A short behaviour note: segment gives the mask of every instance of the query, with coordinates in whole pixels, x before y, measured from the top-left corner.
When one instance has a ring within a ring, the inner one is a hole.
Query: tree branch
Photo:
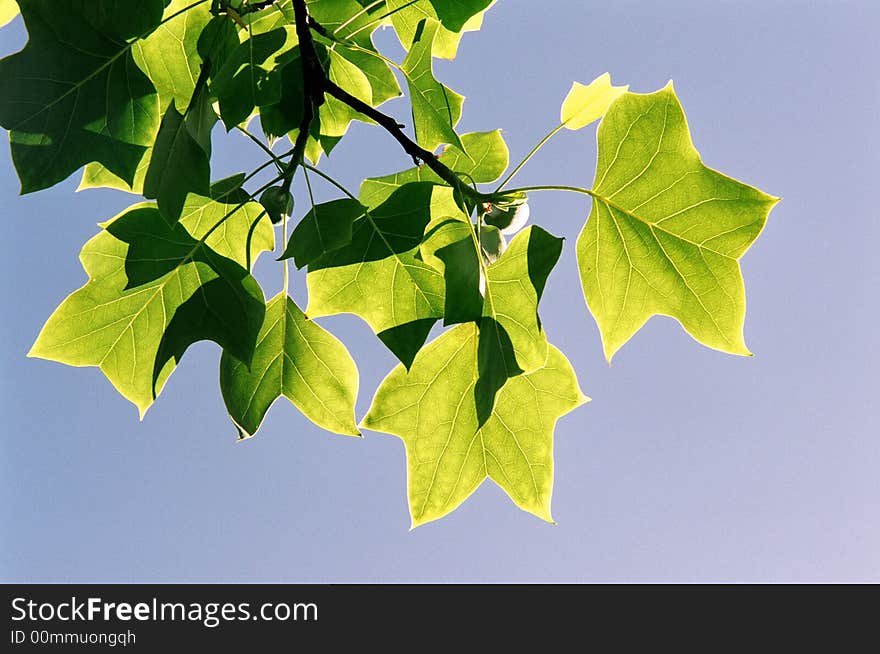
[[[298,166],[302,163],[305,149],[315,114],[315,109],[323,104],[325,75],[317,55],[309,26],[309,18],[305,0],[293,0],[293,5],[295,16],[295,26],[299,43],[301,67],[304,91],[303,98],[303,114],[296,140],[294,144],[294,152],[284,173],[282,188],[285,192],[289,192],[293,177]]]
[[[478,203],[490,201],[493,196],[481,193],[467,184],[452,170],[440,161],[436,155],[420,146],[403,132],[403,126],[390,116],[379,111],[362,100],[352,95],[328,78],[318,60],[311,35],[310,29],[326,37],[328,31],[308,14],[304,0],[292,0],[296,15],[297,31],[304,67],[303,71],[305,92],[307,98],[316,91],[321,95],[320,102],[315,98],[314,106],[320,106],[325,93],[337,99],[356,111],[373,120],[391,134],[418,166],[422,161],[436,174],[462,197]],[[307,59],[315,64],[306,70]]]

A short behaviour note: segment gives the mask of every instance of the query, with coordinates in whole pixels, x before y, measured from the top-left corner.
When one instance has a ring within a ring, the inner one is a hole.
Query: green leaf
[[[498,392],[509,378],[533,371],[543,366],[547,359],[549,345],[537,311],[547,278],[559,259],[563,241],[535,225],[518,233],[500,257],[487,270],[478,354],[479,379],[475,389],[478,417],[481,425],[490,414]]]
[[[459,32],[473,17],[487,9],[495,0],[430,0],[432,5],[444,27],[453,32]]]
[[[347,92],[368,104],[372,104],[372,90],[369,79],[360,68],[334,50],[328,50],[329,64],[328,78]],[[320,135],[330,137],[340,137],[345,135],[352,120],[367,120],[364,116],[346,104],[330,96],[325,96],[325,102],[319,107],[320,125]]]
[[[172,100],[180,107],[186,107],[192,96],[200,73],[201,59],[198,52],[198,41],[202,31],[211,19],[208,2],[181,13],[158,28],[146,38],[138,41],[132,47],[132,53],[135,63],[149,77],[160,97],[163,111]],[[165,9],[164,17],[169,17],[193,4],[192,0],[172,0]]]
[[[266,33],[287,25],[293,25],[295,21],[295,16],[291,0],[281,0],[258,12],[246,14],[242,19],[248,27],[248,32],[254,35]]]
[[[24,194],[46,188],[61,181],[87,163],[97,161],[128,183],[132,183],[145,151],[152,144],[159,120],[159,107],[153,85],[134,63],[131,51],[133,39],[146,34],[159,24],[163,9],[162,0],[144,0],[133,5],[112,0],[22,0],[20,4],[30,39],[23,50],[0,61],[0,124],[11,132],[12,154]]]
[[[188,106],[195,88],[195,83],[200,73],[202,59],[205,55],[199,46],[209,38],[211,44],[219,45],[225,41],[221,37],[232,38],[238,43],[237,33],[229,19],[225,17],[212,19],[207,5],[199,5],[180,12],[193,4],[190,0],[172,0],[165,9],[163,20],[169,20],[145,38],[137,41],[132,46],[132,55],[136,64],[150,79],[157,91],[160,111],[163,116],[173,100],[179,108]],[[130,184],[114,174],[104,166],[98,163],[87,164],[78,190],[100,187],[112,188],[141,195],[153,150],[152,143],[143,155]]]
[[[415,182],[401,187],[383,203],[353,223],[351,244],[314,260],[309,266],[307,277],[309,303],[306,313],[312,317],[352,312],[366,321],[385,343],[403,362],[411,361],[435,320],[444,315],[444,289],[442,273],[416,258],[425,228],[430,219],[434,185]]]
[[[225,16],[213,16],[197,36],[196,46],[198,55],[203,62],[208,62],[211,70],[211,77],[214,77],[234,54],[240,44],[238,28],[234,22]],[[189,26],[184,26],[184,36],[181,40],[185,42],[190,32]],[[195,79],[198,73],[193,71],[191,79]],[[191,55],[187,54],[188,60],[192,62]]]
[[[212,79],[211,91],[220,103],[221,117],[228,130],[245,122],[257,106],[264,106],[279,102],[281,98],[281,84],[279,66],[294,58],[289,53],[298,43],[294,27],[280,27],[268,32],[255,34],[239,45]]]
[[[370,93],[364,97],[358,96],[361,100],[371,96],[370,105],[377,107],[390,99],[401,96],[401,89],[393,72],[390,67],[383,59],[359,50],[354,50],[343,47],[335,51],[342,57],[346,59],[359,69],[367,77],[370,87]],[[368,48],[373,51],[373,47]]]
[[[488,132],[477,132],[461,135],[463,150],[453,145],[447,146],[439,158],[442,163],[465,178],[476,183],[488,183],[499,179],[508,166],[509,152],[501,134],[501,129]],[[359,196],[362,202],[369,207],[380,205],[396,189],[409,182],[422,181],[446,184],[425,164],[390,175],[366,179],[361,185]]]
[[[692,143],[685,116],[671,83],[655,94],[625,94],[612,105],[598,129],[598,161],[591,213],[576,246],[585,299],[601,330],[607,360],[653,315],[662,314],[676,318],[690,335],[708,347],[736,354],[749,355],[742,334],[745,311],[745,292],[738,260],[759,235],[777,199],[705,166]]]
[[[259,252],[273,248],[274,234],[259,205],[249,202],[233,213],[221,226],[209,234],[211,227],[237,206],[190,195],[179,223],[169,226],[152,202],[135,205],[104,225],[102,231],[85,244],[80,257],[90,280],[66,299],[50,317],[28,355],[76,366],[98,366],[119,392],[137,406],[142,417],[157,396],[187,347],[198,340],[213,340],[241,360],[250,360],[265,311],[262,291],[246,268]]]
[[[488,477],[497,483],[521,509],[552,522],[550,506],[553,476],[553,432],[557,419],[588,400],[581,391],[571,365],[560,351],[551,346],[545,367],[508,380],[500,391],[490,417],[480,427],[474,395],[478,374],[476,363],[478,336],[474,324],[465,324],[449,330],[423,348],[416,357],[409,371],[400,364],[383,381],[362,424],[364,428],[399,436],[405,443],[407,460],[408,498],[413,527],[441,518],[456,508]]]
[[[165,113],[155,143],[148,168],[145,175],[143,193],[145,197],[156,200],[160,211],[170,223],[176,221],[189,193],[208,196],[210,184],[211,129],[216,120],[206,89],[202,87],[196,94],[184,117],[178,112],[173,101]]]
[[[309,14],[338,39],[353,41],[364,47],[371,46],[371,34],[378,25],[370,11],[365,11],[363,6],[354,0],[310,0],[308,4]],[[372,1],[369,5],[375,5],[374,10],[384,12],[384,8]]]
[[[627,92],[629,86],[612,86],[610,74],[604,73],[587,85],[574,82],[561,107],[561,124],[571,130],[578,130],[601,118],[615,100]]]
[[[426,20],[415,33],[412,45],[402,67],[409,86],[416,139],[423,148],[433,152],[437,146],[445,143],[454,144],[461,150],[465,149],[454,128],[460,119],[464,97],[452,91],[437,81],[434,77],[431,52],[433,41],[439,26],[436,21]]]
[[[305,215],[293,231],[280,260],[293,258],[298,269],[312,263],[324,255],[350,244],[352,240],[352,227],[354,222],[365,215],[366,209],[358,201],[350,199],[340,199],[316,205]]]
[[[404,49],[409,50],[418,29],[419,23],[423,20],[440,20],[431,0],[386,0],[387,12],[391,12],[390,21]],[[432,56],[447,59],[454,59],[463,33],[469,31],[475,31],[481,28],[484,12],[480,12],[467,21],[459,31],[452,31],[441,25],[433,41]]]
[[[444,325],[479,320],[483,309],[483,298],[480,291],[480,268],[473,236],[473,226],[467,218],[446,216],[433,219],[426,227],[425,236],[420,246],[420,254],[423,260],[443,274],[445,286]]]
[[[360,436],[354,420],[354,410],[358,386],[358,373],[355,363],[343,344],[326,330],[307,318],[290,297],[283,293],[269,301],[250,367],[224,350],[220,365],[220,385],[227,408],[242,437],[249,437],[255,434],[270,406],[282,395],[287,398],[315,424],[331,432]]]
[[[19,15],[19,8],[15,0],[0,0],[0,28],[11,22],[15,17]]]
[[[280,93],[278,102],[259,106],[261,128],[267,136],[281,137],[299,128],[303,120],[304,90],[301,59],[298,55],[295,59],[279,68],[278,73],[280,84]]]

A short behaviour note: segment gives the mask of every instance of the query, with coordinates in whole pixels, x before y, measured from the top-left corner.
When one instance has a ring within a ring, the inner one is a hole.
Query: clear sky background
[[[22,198],[7,150],[0,154],[0,216],[5,230],[0,261],[0,373],[0,580],[8,582],[250,581],[261,582],[459,581],[474,582],[880,581],[880,417],[877,374],[880,265],[876,193],[880,171],[880,5],[872,0],[603,2],[502,0],[488,14],[483,32],[466,36],[456,62],[436,64],[438,77],[467,97],[461,131],[502,128],[515,160],[558,121],[559,104],[573,80],[588,82],[605,70],[637,92],[653,92],[672,78],[690,121],[693,137],[707,164],[784,199],[774,210],[763,235],[741,261],[748,295],[746,339],[756,358],[731,357],[699,346],[673,320],[656,317],[606,366],[596,325],[583,304],[573,246],[589,209],[584,197],[536,193],[531,202],[534,221],[567,239],[562,260],[551,277],[541,310],[550,338],[568,355],[593,402],[564,417],[557,426],[554,527],[520,511],[490,482],[442,521],[409,531],[403,443],[395,437],[368,432],[364,441],[320,432],[288,404],[276,403],[257,438],[237,444],[217,386],[218,347],[210,342],[194,345],[143,422],[96,369],[76,369],[24,357],[43,323],[60,301],[86,280],[76,254],[97,227],[132,201],[122,192],[73,192],[78,180]],[[363,177],[405,169],[409,162],[390,137],[377,128],[357,124],[327,163],[328,170],[354,188]],[[522,184],[591,184],[595,163],[594,128],[559,135],[517,179]],[[360,366],[359,419],[394,360],[360,320],[344,316],[321,320],[347,343]],[[262,160],[251,144],[234,134],[216,153],[215,179]],[[0,54],[18,51],[26,37],[20,19],[0,33]],[[280,288],[280,272],[266,256],[257,269],[269,297]],[[295,296],[303,301],[303,278],[294,276]],[[321,186],[321,201],[336,195]]]

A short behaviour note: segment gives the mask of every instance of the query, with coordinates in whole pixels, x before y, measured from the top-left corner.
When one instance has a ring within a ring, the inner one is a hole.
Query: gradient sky
[[[592,403],[561,419],[556,432],[555,527],[520,511],[490,482],[447,518],[409,532],[403,443],[395,437],[372,433],[359,440],[322,433],[288,404],[276,403],[257,438],[237,444],[217,387],[218,346],[203,342],[191,348],[144,422],[96,369],[76,369],[24,356],[51,310],[86,279],[76,255],[96,225],[132,202],[129,195],[105,191],[75,193],[76,177],[43,193],[21,197],[7,150],[0,155],[0,215],[7,231],[0,260],[2,321],[0,344],[0,582],[207,582],[508,581],[513,582],[880,581],[880,414],[877,389],[880,264],[875,193],[880,166],[880,5],[874,1],[605,2],[501,0],[488,14],[483,32],[466,36],[456,63],[437,63],[437,76],[466,97],[461,131],[502,128],[515,160],[557,122],[560,102],[573,80],[588,82],[605,70],[637,92],[651,92],[673,79],[706,164],[784,198],[742,263],[748,297],[746,339],[756,358],[732,357],[701,347],[670,319],[655,317],[606,366],[596,326],[582,302],[573,245],[589,209],[584,197],[537,193],[530,202],[534,221],[567,239],[562,260],[550,279],[541,312],[551,340],[569,356]],[[521,184],[590,184],[595,166],[594,129],[560,134],[517,178]],[[357,124],[328,162],[328,170],[354,188],[363,177],[401,170],[409,161],[380,129]],[[346,342],[360,366],[359,418],[394,361],[362,321],[343,315],[320,321]],[[215,179],[261,159],[249,143],[233,134],[215,157]],[[18,20],[0,33],[0,54],[17,51],[26,38]],[[257,269],[269,297],[280,288],[280,274],[266,256]],[[294,276],[294,295],[303,301],[303,279]],[[336,197],[321,186],[320,200]],[[378,40],[393,47],[392,34]]]

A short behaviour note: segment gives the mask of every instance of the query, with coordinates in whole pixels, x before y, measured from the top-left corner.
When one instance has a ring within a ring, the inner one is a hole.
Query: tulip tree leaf
[[[185,114],[180,114],[173,102],[166,111],[159,130],[144,179],[143,193],[146,198],[156,199],[159,209],[169,222],[176,222],[189,192],[208,196],[210,181],[211,130],[216,120],[206,89],[198,90]]]
[[[487,269],[478,353],[479,378],[475,388],[478,417],[481,424],[489,417],[497,393],[508,379],[538,369],[546,363],[549,345],[537,311],[546,282],[561,253],[562,241],[539,227],[532,226],[518,233],[501,256]]]
[[[728,353],[749,355],[742,334],[745,311],[745,291],[738,261],[761,231],[777,199],[705,166],[692,143],[685,116],[671,84],[652,94],[625,94],[613,104],[598,128],[598,161],[591,213],[576,246],[585,299],[600,328],[607,360],[654,314],[673,316],[700,343]]]
[[[163,110],[170,99],[180,107],[186,107],[194,91],[200,72],[201,58],[198,52],[199,37],[211,18],[208,3],[180,12],[191,4],[193,0],[172,0],[165,9],[164,16],[170,19],[145,38],[138,41],[131,47],[135,62],[149,77],[163,102]]]
[[[267,303],[264,321],[260,330],[250,366],[224,350],[220,366],[220,385],[227,408],[242,437],[248,437],[255,434],[270,406],[281,396],[287,397],[310,420],[326,430],[346,435],[359,435],[354,418],[354,411],[358,385],[358,375],[356,365],[344,345],[330,333],[306,317],[292,299],[282,293]]]
[[[447,143],[455,145],[461,150],[466,150],[454,128],[461,116],[464,97],[452,91],[435,79],[433,72],[431,50],[433,41],[438,29],[438,22],[427,20],[415,34],[413,43],[402,66],[410,91],[415,132],[419,145],[430,151],[434,151],[438,145]]]
[[[443,316],[444,294],[443,278],[441,273],[416,257],[425,227],[429,221],[433,184],[413,183],[401,187],[383,203],[353,223],[351,243],[313,261],[308,267],[307,282],[309,293],[308,316],[316,317],[340,313],[352,313],[364,319],[377,334],[385,333],[390,339],[384,341],[401,360],[410,359],[427,336],[424,320],[432,323]],[[407,324],[417,329],[421,342],[406,328]]]
[[[338,53],[334,50],[329,50],[329,79],[352,95],[368,104],[372,104],[372,88],[366,74],[356,65]],[[359,112],[333,97],[326,97],[319,110],[320,118],[320,135],[330,137],[340,137],[345,135],[352,120],[364,118]]]
[[[401,96],[401,89],[395,76],[388,63],[373,53],[375,50],[371,44],[368,48],[369,53],[362,50],[356,50],[343,47],[338,50],[338,54],[347,60],[364,73],[370,85],[370,93],[361,98],[371,97],[370,105],[377,107],[390,99]]]
[[[476,15],[483,11],[491,5],[494,0],[430,0],[432,5],[444,27],[453,32],[458,32]]]
[[[463,220],[459,217],[445,216],[434,219],[426,226],[424,238],[420,246],[420,254],[423,261],[443,273],[445,286],[444,325],[479,320],[482,314],[484,300],[480,292],[480,266],[472,235],[473,227],[469,220]]]
[[[432,0],[387,0],[386,5],[390,14],[389,19],[403,47],[409,49],[417,32],[419,24],[422,20],[441,20]],[[464,32],[477,30],[481,28],[484,10],[470,17],[458,30],[447,29],[443,24],[438,30],[432,46],[432,56],[447,59],[454,59],[462,36]]]
[[[286,63],[284,58],[298,43],[295,30],[292,26],[276,28],[264,33],[257,33],[243,41],[228,57],[212,79],[211,92],[219,101],[221,118],[228,129],[245,122],[257,107],[279,102],[281,98],[280,64]]]
[[[165,9],[163,18],[168,20],[146,37],[135,42],[132,47],[132,55],[136,64],[150,79],[156,88],[160,111],[164,114],[172,101],[179,107],[186,107],[190,102],[200,70],[201,60],[197,51],[199,40],[208,31],[204,31],[211,17],[206,5],[199,5],[183,11],[192,4],[191,0],[172,0]],[[135,172],[133,179],[130,184],[99,163],[86,164],[79,189],[107,187],[142,195],[144,181],[153,151],[152,144],[144,154]],[[222,25],[227,25],[231,22],[224,17]]]
[[[436,79],[433,58],[454,58],[463,33],[479,29],[492,0],[0,0],[0,27],[20,14],[29,39],[22,50],[0,60],[0,126],[9,130],[12,158],[24,193],[50,187],[84,167],[80,188],[106,186],[146,197],[105,224],[80,252],[88,280],[61,303],[41,330],[29,356],[98,369],[144,416],[191,344],[207,339],[220,345],[220,387],[228,412],[242,439],[256,434],[274,402],[283,396],[319,427],[356,436],[357,367],[343,344],[312,319],[343,313],[359,316],[400,362],[379,387],[362,425],[402,437],[406,448],[409,504],[414,526],[442,517],[462,503],[489,476],[522,508],[550,522],[555,422],[586,399],[566,357],[550,343],[538,307],[564,242],[537,225],[548,217],[531,192],[557,190],[591,196],[592,208],[576,244],[577,264],[587,305],[597,322],[607,360],[654,314],[672,316],[700,343],[724,351],[748,355],[743,336],[745,297],[739,260],[760,233],[777,199],[703,165],[672,85],[648,95],[630,93],[605,73],[586,85],[575,82],[560,106],[560,121],[495,189],[511,163],[501,130],[457,134],[465,100]],[[544,179],[540,186],[507,187],[510,180],[552,136],[599,122],[596,179],[591,190]],[[388,139],[409,168],[380,176],[373,147],[357,152],[339,145],[356,119]],[[270,282],[284,281],[284,290],[268,302],[252,271],[259,253],[275,250],[275,226],[289,237]],[[220,167],[236,173],[211,184],[213,137],[239,147]],[[304,312],[289,296],[289,259],[304,270],[309,304]],[[350,160],[363,168],[357,198],[329,171]],[[403,49],[386,52],[387,39],[373,39],[378,27],[391,27]],[[400,95],[405,81],[407,103],[389,112],[375,108]],[[345,196],[315,203],[331,186]],[[517,131],[533,132],[526,115]]]
[[[24,193],[47,188],[63,180],[90,161],[99,162],[130,184],[146,150],[152,144],[159,121],[159,109],[154,86],[132,59],[132,40],[148,33],[160,23],[163,10],[162,0],[144,0],[133,5],[112,0],[20,0],[22,13],[30,38],[23,50],[0,61],[0,124],[11,132],[12,155]]]
[[[349,244],[352,240],[352,227],[355,221],[365,215],[366,209],[356,199],[340,199],[316,205],[304,216],[292,233],[287,246],[280,259],[293,258],[298,269],[310,264],[320,257]]]
[[[28,355],[77,366],[98,366],[120,393],[138,407],[141,417],[154,401],[188,345],[199,340],[213,340],[241,360],[250,360],[265,311],[262,291],[244,265],[260,251],[273,247],[272,227],[257,204],[251,202],[234,212],[219,229],[207,234],[218,219],[236,207],[191,195],[179,223],[170,226],[151,202],[135,205],[104,225],[102,231],[85,244],[80,257],[90,281],[63,301],[47,322]]]
[[[490,417],[480,426],[473,392],[479,375],[475,362],[479,336],[474,324],[464,324],[447,331],[420,351],[409,370],[400,364],[386,377],[377,392],[361,427],[400,436],[406,447],[409,504],[413,527],[441,518],[456,508],[488,477],[498,484],[520,508],[552,523],[551,500],[553,476],[553,432],[557,419],[586,401],[570,363],[560,351],[551,346],[545,365],[529,373],[509,379],[500,390]]]
[[[562,125],[571,130],[578,130],[601,118],[613,102],[628,90],[629,86],[612,86],[610,74],[605,73],[586,85],[574,82],[562,105],[560,119]]]

